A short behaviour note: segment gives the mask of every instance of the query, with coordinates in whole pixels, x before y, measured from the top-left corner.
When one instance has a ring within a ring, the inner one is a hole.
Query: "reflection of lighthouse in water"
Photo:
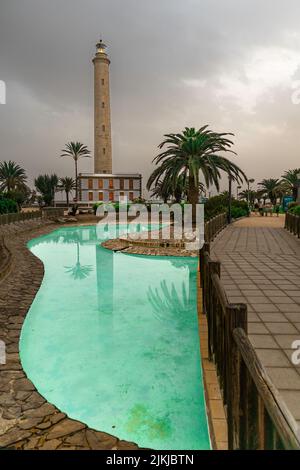
[[[105,249],[98,245],[95,246],[96,252],[96,259],[97,281],[97,285],[98,307],[100,313],[108,316],[109,315],[112,319],[114,305],[113,304],[113,288],[114,268],[113,270],[114,262],[114,255],[112,251]]]

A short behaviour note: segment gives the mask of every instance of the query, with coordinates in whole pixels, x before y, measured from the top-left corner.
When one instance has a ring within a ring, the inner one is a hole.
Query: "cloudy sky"
[[[59,158],[60,151],[68,140],[80,140],[93,149],[93,67],[91,60],[95,51],[95,44],[101,34],[108,45],[111,62],[111,88],[114,171],[119,172],[143,172],[145,182],[152,168],[151,160],[157,153],[157,147],[164,133],[181,131],[185,126],[199,127],[208,123],[215,131],[229,131],[235,133],[236,162],[257,182],[266,177],[280,177],[284,170],[300,166],[300,82],[300,0],[164,0],[0,0],[0,79],[7,84],[7,103],[0,106],[0,160],[12,159],[25,167],[31,180],[40,173],[55,172],[60,176],[73,175],[72,160]],[[93,163],[90,158],[81,162],[80,171],[92,171]]]

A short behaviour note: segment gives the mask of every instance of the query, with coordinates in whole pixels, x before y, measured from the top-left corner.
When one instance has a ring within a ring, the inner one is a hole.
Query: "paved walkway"
[[[215,241],[213,247],[213,256],[222,262],[221,275],[230,302],[245,302],[248,306],[248,328],[249,338],[262,362],[266,368],[274,384],[278,389],[291,413],[300,425],[300,365],[294,366],[291,360],[293,341],[300,340],[300,240],[290,234],[283,228],[284,218],[252,216],[248,219],[243,219],[224,230]]]

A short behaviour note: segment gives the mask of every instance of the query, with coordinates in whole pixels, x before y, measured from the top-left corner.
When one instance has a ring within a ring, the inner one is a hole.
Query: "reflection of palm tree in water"
[[[65,266],[66,273],[70,274],[73,279],[76,280],[82,280],[88,277],[90,273],[91,273],[93,269],[92,265],[81,265],[80,260],[80,244],[78,240],[75,240],[77,251],[76,264],[73,266]]]
[[[149,287],[147,296],[149,301],[153,307],[157,318],[162,321],[175,321],[180,326],[184,325],[189,317],[191,312],[196,308],[192,297],[187,292],[185,281],[182,284],[181,291],[181,295],[178,295],[178,290],[173,283],[169,289],[165,280],[163,280],[160,284],[160,288],[153,288]]]

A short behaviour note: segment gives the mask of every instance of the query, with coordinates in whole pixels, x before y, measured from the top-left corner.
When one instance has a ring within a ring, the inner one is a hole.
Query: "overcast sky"
[[[93,66],[91,61],[95,51],[95,44],[101,34],[109,47],[108,51],[111,61],[111,93],[113,140],[113,164],[115,172],[141,172],[144,176],[144,184],[153,166],[151,162],[164,133],[181,131],[185,126],[199,127],[208,123],[213,130],[234,132],[237,155],[234,159],[247,173],[258,181],[265,177],[280,177],[285,169],[300,167],[300,104],[293,104],[291,96],[300,97],[300,27],[300,0],[176,0],[0,0],[0,80],[5,81],[7,89],[7,105],[0,104],[0,160],[14,160],[25,168],[31,180],[40,173],[55,172],[60,176],[73,175],[72,160],[59,158],[60,152],[66,142],[77,139],[93,149]],[[93,159],[85,159],[80,162],[80,171],[93,171]]]

